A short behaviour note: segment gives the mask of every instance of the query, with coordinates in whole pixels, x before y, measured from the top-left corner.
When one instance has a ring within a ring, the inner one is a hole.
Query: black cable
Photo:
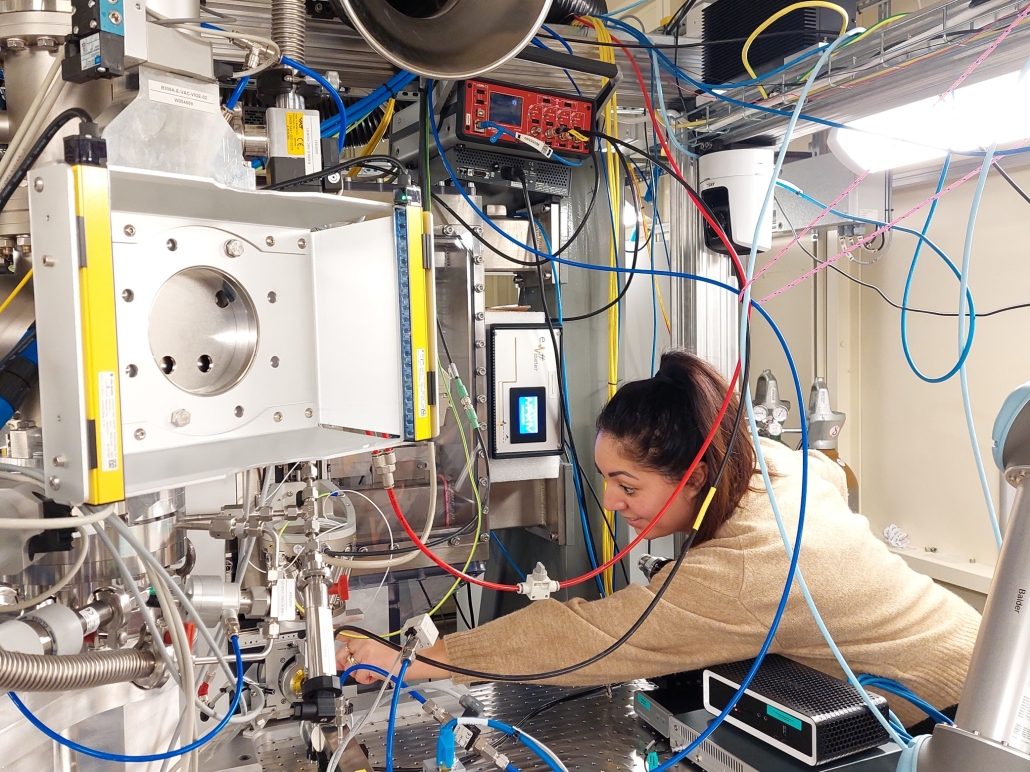
[[[429,100],[431,84],[424,79],[419,95],[419,150],[420,184],[423,200],[422,205],[424,211],[431,211],[432,203],[430,195],[431,191],[430,159],[429,140],[430,129],[429,122]]]
[[[829,263],[827,267],[852,282],[858,285],[874,291],[879,295],[881,299],[894,308],[901,311],[938,317],[957,318],[958,314],[954,312],[944,312],[903,306],[889,298],[880,287],[862,280],[837,267],[834,263]],[[818,265],[825,265],[826,261],[820,259],[814,254],[798,239],[797,232],[783,208],[779,207],[781,213],[799,247]],[[1015,310],[1030,308],[1030,302],[1003,307],[987,312],[974,314],[977,319],[989,317]]]
[[[498,249],[466,222],[444,201],[440,195],[434,192],[432,196],[441,207],[453,217],[456,222],[468,231],[470,235],[491,251],[509,262],[531,268],[549,263],[545,259],[529,261],[524,261],[506,254]],[[592,215],[601,183],[600,166],[596,152],[591,154],[594,170],[594,181],[592,194],[585,211],[579,224],[566,243],[555,252],[553,256],[560,256],[571,247],[583,232]]]
[[[281,190],[291,187],[327,177],[332,174],[343,172],[355,167],[361,167],[375,169],[385,174],[392,174],[397,177],[407,176],[407,169],[397,159],[387,155],[370,155],[345,161],[314,173],[267,186],[262,190],[271,191]],[[397,171],[392,172],[376,165],[376,163],[388,163]]]
[[[539,706],[517,722],[512,728],[518,730],[534,718],[547,711],[562,704],[583,698],[593,696],[606,691],[606,686],[589,688],[563,695]],[[510,735],[504,735],[499,741],[494,744],[496,748],[500,748],[508,741],[514,738]]]
[[[436,604],[433,603],[424,586],[423,580],[419,579],[417,583],[421,590],[430,610],[434,608]],[[467,629],[471,629],[467,620],[455,595],[454,600],[454,604],[456,609]]]
[[[592,318],[607,311],[621,302],[627,293],[636,273],[630,272],[622,288],[615,298],[599,309],[584,314],[567,317],[563,317],[563,323],[580,321]],[[631,270],[636,271],[639,252],[639,236],[640,224],[639,219],[642,215],[642,203],[637,193],[636,185],[631,186],[636,204],[637,220],[634,238],[634,249]],[[612,148],[619,157],[619,161],[630,180],[632,180],[632,173],[624,155],[618,147],[613,145]],[[613,234],[614,239],[621,240],[618,234]],[[610,191],[609,196],[613,195],[614,191]]]
[[[1030,194],[1026,193],[998,163],[994,163],[994,167],[1008,184],[1017,192],[1024,201],[1030,204]]]
[[[682,23],[685,16],[696,4],[696,0],[685,0],[673,15],[668,23],[664,26],[663,31],[666,35],[672,34],[673,32],[678,30]]]
[[[517,682],[535,681],[561,677],[589,666],[605,658],[623,645],[637,632],[660,602],[679,570],[697,535],[697,530],[692,530],[685,541],[665,580],[649,604],[636,621],[619,639],[602,651],[579,663],[543,673],[510,675],[485,673],[451,664],[444,664],[423,656],[421,660],[431,666],[472,678],[490,681]],[[725,473],[742,425],[745,405],[742,397],[739,403],[732,434],[712,487],[717,488]],[[377,641],[396,651],[400,650],[401,646],[388,641],[373,633],[353,625],[346,625],[334,630],[335,635],[344,632],[355,632]],[[750,329],[747,334],[741,384],[745,384],[750,375],[751,355]]]
[[[471,584],[466,582],[465,586],[466,586],[469,608],[469,613],[472,623],[471,627],[474,628],[477,626],[475,616],[473,605],[472,587]],[[455,600],[455,601],[457,605],[457,600]]]
[[[92,118],[89,113],[82,109],[76,107],[67,109],[55,117],[44,130],[15,170],[12,175],[0,190],[0,212],[6,207],[15,192],[26,177],[31,168],[38,160],[48,145],[58,133],[65,124],[76,118],[82,123],[93,123]]]

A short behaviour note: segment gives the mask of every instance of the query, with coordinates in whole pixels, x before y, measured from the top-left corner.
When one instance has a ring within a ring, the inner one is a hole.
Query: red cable
[[[683,490],[710,446],[727,412],[740,375],[741,365],[738,361],[733,377],[716,418],[697,455],[681,479],[675,490],[657,515],[638,535],[635,539],[609,561],[588,573],[559,583],[559,587],[564,589],[590,580],[617,563],[645,538],[657,524]],[[428,557],[438,566],[457,578],[482,587],[499,591],[518,592],[518,587],[514,585],[506,585],[483,581],[468,575],[450,565],[436,555],[424,544],[408,522],[401,509],[393,489],[387,489],[389,500],[396,516],[409,539]]]
[[[433,553],[422,541],[409,524],[400,507],[394,491],[391,487],[387,492],[391,505],[398,520],[408,537],[418,548],[438,566],[457,578],[482,587],[499,591],[518,592],[518,587],[514,585],[506,585],[483,581],[468,575],[451,566]]]
[[[645,105],[653,124],[656,136],[661,144],[670,165],[680,179],[685,182],[679,168],[662,132],[641,71],[631,51],[614,35],[610,35],[612,41],[622,49],[633,68],[644,99]],[[710,225],[726,248],[740,276],[745,276],[744,268],[736,251],[725,232],[717,220],[710,215],[689,185],[684,185],[685,190],[706,221]],[[577,20],[585,24],[590,23],[578,16]]]

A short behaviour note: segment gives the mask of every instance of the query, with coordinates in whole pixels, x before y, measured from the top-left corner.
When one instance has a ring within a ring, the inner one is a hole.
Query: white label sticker
[[[517,140],[532,147],[549,159],[553,155],[553,151],[551,147],[542,141],[534,137],[516,132],[516,136]]]
[[[418,413],[419,418],[426,418],[428,414],[427,382],[426,371],[426,353],[424,349],[417,349],[416,353],[417,373],[417,391]]]
[[[1025,753],[1030,753],[1030,681],[1025,686],[1018,710],[1017,715],[1009,741],[1011,746]]]
[[[101,64],[101,49],[99,32],[80,41],[80,70],[85,71]]]
[[[877,220],[879,219],[879,211],[875,209],[860,209],[859,216],[866,219]]]
[[[296,589],[296,578],[281,577],[272,588],[270,606],[270,615],[281,621],[294,621],[296,617],[295,597]]]
[[[219,108],[217,95],[210,93],[157,80],[152,78],[148,83],[149,100],[174,105],[187,109],[218,114]]]
[[[117,471],[119,467],[118,446],[117,405],[115,387],[115,373],[111,371],[100,371],[98,375],[99,415],[98,437],[99,445],[98,459],[101,472]]]
[[[100,627],[101,619],[99,612],[93,608],[88,606],[79,610],[79,615],[85,624],[84,635],[89,635],[97,631]]]
[[[312,174],[322,169],[321,157],[320,126],[318,115],[305,113],[305,133],[306,137],[305,148],[305,174]]]
[[[464,725],[457,725],[454,729],[454,735],[455,745],[458,747],[468,749],[470,746],[473,739],[472,730]]]

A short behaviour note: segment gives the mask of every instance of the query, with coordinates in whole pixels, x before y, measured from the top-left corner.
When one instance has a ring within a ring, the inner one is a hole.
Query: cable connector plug
[[[527,581],[517,584],[519,594],[525,595],[532,601],[550,598],[551,593],[559,591],[559,582],[549,579],[546,568],[542,562],[538,562],[531,575],[527,576]]]
[[[479,419],[476,413],[473,402],[458,373],[457,367],[452,363],[448,370],[454,385],[454,392],[459,404],[464,411],[468,419],[472,424],[477,426],[479,423]]]
[[[382,479],[384,489],[392,489],[395,485],[394,473],[396,469],[396,454],[391,450],[384,451],[374,451],[372,455],[372,465],[374,470],[379,473]]]
[[[428,614],[422,614],[408,620],[402,627],[406,640],[404,651],[410,650],[409,656],[413,657],[414,653],[421,649],[428,648],[435,644],[439,637],[438,629]]]

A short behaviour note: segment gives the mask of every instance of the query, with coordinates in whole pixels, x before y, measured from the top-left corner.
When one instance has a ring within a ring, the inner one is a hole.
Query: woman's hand
[[[391,668],[397,660],[398,652],[372,639],[346,638],[346,644],[337,651],[336,656],[338,668],[341,672],[357,664],[373,665],[396,676],[400,666]],[[446,670],[425,664],[416,658],[407,671],[405,678],[413,680],[432,678],[445,678],[450,675]],[[419,653],[440,663],[447,663],[446,649],[442,640]],[[357,670],[351,675],[358,683],[369,684],[382,679],[380,674],[368,670]]]

